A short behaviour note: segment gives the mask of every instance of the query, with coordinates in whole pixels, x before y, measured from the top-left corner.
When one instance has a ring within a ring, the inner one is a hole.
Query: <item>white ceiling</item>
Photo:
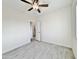
[[[26,11],[31,7],[30,5],[19,0],[3,0],[3,9],[5,9],[5,10],[9,8],[10,9],[15,10],[22,13],[29,13],[33,15],[38,13],[37,12],[33,10],[32,9],[33,12]],[[70,5],[74,2],[72,1],[77,1],[75,0],[40,0],[40,4],[43,3],[48,3],[49,5],[50,6],[46,8],[42,8],[41,6],[40,10],[43,12],[40,14],[47,12],[48,11],[52,11],[57,9],[60,8]],[[31,0],[27,0],[30,1],[31,3]]]

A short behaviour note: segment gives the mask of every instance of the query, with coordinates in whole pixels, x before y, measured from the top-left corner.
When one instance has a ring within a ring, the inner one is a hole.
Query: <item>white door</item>
[[[40,27],[41,29],[40,25],[41,25],[39,20],[38,22],[37,20],[36,27],[36,39],[40,41],[41,40],[40,35]]]

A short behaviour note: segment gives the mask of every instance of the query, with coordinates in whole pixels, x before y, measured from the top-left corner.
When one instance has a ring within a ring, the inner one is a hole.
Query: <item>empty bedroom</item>
[[[2,17],[3,15],[2,24],[2,59],[77,59],[77,47],[76,30],[76,9],[77,1],[75,0],[2,0]]]

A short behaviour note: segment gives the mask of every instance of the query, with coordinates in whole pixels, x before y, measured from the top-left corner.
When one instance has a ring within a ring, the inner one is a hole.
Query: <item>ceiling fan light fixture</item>
[[[37,9],[36,10],[39,8],[37,3],[34,3],[33,5],[33,9]]]

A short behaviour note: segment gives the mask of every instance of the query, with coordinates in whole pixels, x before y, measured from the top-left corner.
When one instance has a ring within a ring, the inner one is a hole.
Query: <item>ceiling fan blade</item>
[[[36,3],[38,3],[38,0],[36,0]]]
[[[40,5],[38,6],[40,7],[48,7],[48,4],[42,4]]]
[[[33,5],[35,1],[36,0],[33,0]]]
[[[36,3],[38,3],[38,0],[33,0],[33,4]]]
[[[33,7],[29,9],[27,10],[30,11],[34,8]]]
[[[25,0],[20,0],[22,1],[29,4],[33,4]]]
[[[38,12],[41,13],[40,9],[37,9]]]

